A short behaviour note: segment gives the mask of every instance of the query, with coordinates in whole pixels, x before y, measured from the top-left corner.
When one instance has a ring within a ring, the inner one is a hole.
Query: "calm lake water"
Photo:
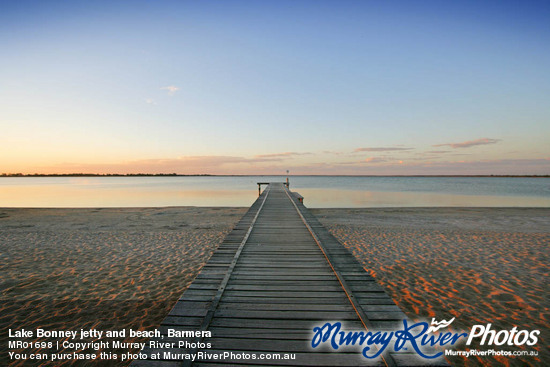
[[[0,177],[0,207],[147,207],[170,206],[250,206],[258,196],[257,182],[283,182],[287,177],[277,176],[244,176],[238,177]],[[324,176],[290,176],[290,189],[302,193],[307,207],[431,207],[435,206],[482,207],[550,207],[550,178],[495,177],[374,177]]]

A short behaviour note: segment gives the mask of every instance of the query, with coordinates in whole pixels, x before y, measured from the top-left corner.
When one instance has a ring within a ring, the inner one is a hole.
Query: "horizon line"
[[[396,175],[366,175],[326,174],[264,174],[211,174],[205,173],[189,174],[167,173],[66,173],[54,173],[42,174],[36,173],[32,174],[14,173],[1,173],[0,177],[168,177],[229,177],[278,176],[301,177],[542,177],[550,177],[550,174],[541,175],[525,174],[456,174],[450,175],[436,174],[432,175],[426,174]]]

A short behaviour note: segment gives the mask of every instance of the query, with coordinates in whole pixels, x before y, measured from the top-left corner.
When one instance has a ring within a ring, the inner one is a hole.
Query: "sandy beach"
[[[494,330],[510,330],[515,326],[520,330],[541,330],[538,346],[539,358],[527,357],[508,358],[470,357],[467,361],[459,357],[448,358],[452,365],[486,365],[497,366],[550,365],[550,358],[547,347],[550,336],[550,291],[547,281],[550,270],[550,209],[514,208],[389,208],[385,209],[333,209],[313,210],[320,220],[365,266],[411,319],[456,319],[452,326],[457,330],[469,330],[474,325],[491,323]],[[486,346],[470,345],[471,349],[491,349]],[[515,350],[510,346],[497,347],[493,349]]]
[[[1,310],[0,322],[2,350],[5,349],[8,328],[78,329],[94,327],[100,329],[152,329],[157,326],[224,237],[245,212],[246,208],[169,207],[165,208],[83,209],[0,209],[0,294]],[[550,209],[387,208],[383,209],[314,209],[314,213],[347,248],[361,261],[411,319],[446,319],[457,317],[452,327],[468,329],[475,324],[493,323],[495,329],[540,329],[539,357],[469,359],[466,365],[546,365],[550,364],[550,359],[545,349],[548,344],[550,324],[550,291],[546,284],[550,269]],[[462,358],[452,358],[452,365],[464,365]],[[0,355],[0,365],[8,364],[7,354]]]
[[[94,328],[105,330],[134,329],[153,329],[160,323],[215,249],[244,213],[246,208],[211,208],[180,207],[176,208],[74,209],[0,209],[0,251],[2,258],[0,265],[1,293],[0,334],[2,350],[6,352],[7,332],[9,328],[76,330]],[[6,365],[8,354],[2,351],[0,365]],[[128,364],[118,362],[110,364],[115,366]]]

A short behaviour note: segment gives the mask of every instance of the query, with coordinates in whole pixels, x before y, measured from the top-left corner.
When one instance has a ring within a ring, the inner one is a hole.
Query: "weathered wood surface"
[[[281,365],[306,366],[425,365],[429,362],[409,353],[385,353],[383,359],[368,360],[360,355],[361,347],[347,347],[334,351],[325,347],[310,348],[313,326],[321,326],[328,321],[341,321],[348,330],[388,330],[406,317],[391,299],[350,253],[336,240],[282,183],[270,184],[226,238],[163,322],[160,329],[164,335],[160,342],[183,340],[166,337],[168,328],[179,330],[211,330],[212,338],[196,338],[184,339],[192,343],[211,343],[211,349],[189,348],[156,349],[146,347],[142,352],[148,355],[150,359],[134,361],[133,366],[176,366]],[[213,354],[226,352],[259,354],[276,352],[297,354],[294,360],[253,359],[245,360],[228,357],[216,360],[200,357],[198,361],[171,360],[165,352],[178,354],[195,353],[200,351]],[[446,365],[441,361],[435,361],[439,365]]]

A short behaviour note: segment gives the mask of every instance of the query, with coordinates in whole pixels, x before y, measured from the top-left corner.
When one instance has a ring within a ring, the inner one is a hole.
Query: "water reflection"
[[[0,178],[0,207],[148,207],[171,206],[215,206],[248,207],[257,199],[257,182],[284,181],[283,177],[245,177],[111,177],[107,178],[89,177],[55,178]],[[424,178],[420,179],[404,178],[346,177],[296,177],[291,179],[291,188],[304,196],[306,206],[314,208],[357,207],[550,207],[550,197],[547,193],[547,180],[542,179],[472,178]]]
[[[301,195],[304,196],[304,204],[309,207],[316,208],[393,207],[550,207],[550,198],[544,198],[507,196],[462,195],[438,193],[404,192],[369,191],[326,189],[304,189],[299,190]]]
[[[122,188],[112,188],[80,186],[15,186],[3,187],[0,191],[0,206],[5,207],[147,207],[170,206],[209,206],[214,207],[227,206],[232,207],[249,206],[257,199],[257,189],[210,190],[151,188],[134,187]]]

